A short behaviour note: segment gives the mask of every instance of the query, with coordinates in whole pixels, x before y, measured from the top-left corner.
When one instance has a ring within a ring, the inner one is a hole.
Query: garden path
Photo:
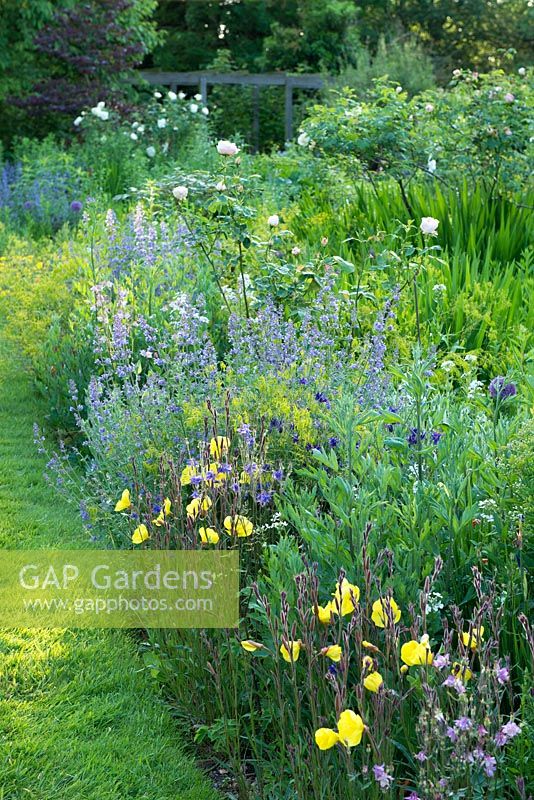
[[[143,672],[133,638],[126,633],[112,630],[12,630],[0,630],[0,800],[215,800],[218,796],[179,745],[179,734],[172,717]],[[76,512],[51,489],[42,478],[45,462],[33,444],[32,423],[43,418],[44,408],[33,393],[31,380],[14,345],[6,341],[0,328],[0,548],[75,548],[88,546]]]

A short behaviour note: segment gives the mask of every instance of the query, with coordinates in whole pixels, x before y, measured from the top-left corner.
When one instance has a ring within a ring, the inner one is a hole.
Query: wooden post
[[[204,75],[200,79],[200,93],[202,97],[202,102],[205,107],[207,104],[207,79]]]
[[[260,136],[260,89],[259,85],[255,84],[252,87],[252,138],[253,148],[255,153],[259,152]]]
[[[285,84],[285,142],[290,141],[292,137],[293,121],[293,86],[291,78],[287,77]]]

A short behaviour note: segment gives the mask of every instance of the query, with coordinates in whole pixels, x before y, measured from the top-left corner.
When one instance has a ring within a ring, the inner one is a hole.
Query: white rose
[[[183,100],[186,98],[186,94],[182,91],[181,90],[178,94],[178,99]]]
[[[168,98],[172,101],[174,101],[176,100],[178,96],[175,92],[171,91],[170,90],[167,94]]]
[[[194,99],[199,102],[202,100],[202,95],[198,93],[194,95]]]
[[[99,116],[101,120],[106,121],[109,117],[109,112],[106,110],[101,110]]]
[[[421,219],[420,228],[421,232],[428,235],[437,236],[437,231],[439,224],[439,220],[432,217],[424,217]]]
[[[209,115],[209,111],[208,107],[204,106],[201,110],[202,114],[206,115],[205,116]]]
[[[435,159],[429,158],[428,161],[427,168],[429,172],[433,174],[436,170],[437,166],[437,163]]]
[[[157,127],[161,129],[165,128],[167,124],[167,120],[165,118],[161,118],[157,120]]]
[[[526,71],[525,67],[520,67],[518,70],[518,74],[522,77],[523,77],[526,75]]]
[[[217,150],[219,154],[227,156],[233,156],[235,155],[240,151],[236,144],[227,140],[220,140],[217,145]]]
[[[269,217],[267,221],[268,221],[269,226],[273,227],[277,227],[279,224],[279,216],[275,214],[274,214],[270,216]]]
[[[99,101],[97,104],[97,108],[101,109],[105,107],[105,102],[103,101]]]
[[[178,200],[181,201],[186,199],[188,195],[188,188],[184,186],[176,186],[172,191],[173,196]]]
[[[81,123],[83,121],[83,117],[82,116],[78,116],[73,122],[74,126],[78,127]]]
[[[135,141],[138,140],[138,136],[137,135],[135,132],[133,132],[130,134],[130,138]]]
[[[145,126],[143,125],[138,125],[137,132],[140,134],[144,133],[145,129]]]
[[[198,111],[198,105],[194,103],[191,103],[189,107],[190,112],[193,113],[197,113]]]
[[[160,99],[162,96],[162,95],[159,91],[155,91],[157,92],[154,92],[154,96],[156,99]]]
[[[395,90],[396,93],[398,94],[402,93],[403,90],[401,86],[397,86]]]
[[[429,112],[430,113],[434,111],[434,105],[431,103],[427,103],[425,106],[425,111]]]
[[[310,142],[310,138],[305,132],[301,132],[297,139],[297,141],[298,145],[304,147],[308,146]]]
[[[148,146],[146,149],[146,153],[149,158],[153,158],[155,156],[156,152],[155,148],[152,146]]]

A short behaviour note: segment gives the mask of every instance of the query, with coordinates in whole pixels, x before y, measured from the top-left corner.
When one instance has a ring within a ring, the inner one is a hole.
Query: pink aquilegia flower
[[[387,790],[394,779],[386,770],[384,764],[380,765],[373,765],[373,771],[374,777],[382,790]]]

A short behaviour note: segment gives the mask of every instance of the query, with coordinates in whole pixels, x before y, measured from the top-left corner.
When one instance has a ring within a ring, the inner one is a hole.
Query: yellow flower
[[[289,643],[287,648],[285,644],[280,645],[280,652],[285,661],[289,663],[297,661],[299,657],[300,653],[301,645],[301,640],[287,642]]]
[[[482,643],[484,631],[484,626],[480,626],[480,628],[474,628],[469,632],[462,632],[462,639],[463,643],[466,647],[470,647],[472,650],[476,650],[477,646]]]
[[[200,539],[203,544],[217,544],[219,541],[219,535],[217,531],[212,528],[199,527],[199,531]]]
[[[212,438],[210,442],[210,455],[214,458],[221,459],[223,455],[228,451],[230,444],[229,438],[222,436],[217,436],[216,438]]]
[[[471,679],[473,674],[469,667],[458,662],[454,662],[451,669],[451,673],[456,677],[464,683]]]
[[[408,666],[404,665],[402,665],[400,669],[401,674],[404,675],[408,672]]]
[[[263,649],[264,645],[260,643],[256,642],[252,640],[242,640],[240,643],[243,649],[247,652],[254,652],[258,650]]]
[[[383,683],[383,678],[377,671],[373,671],[366,676],[364,680],[364,687],[368,690],[376,694]]]
[[[420,642],[412,640],[404,644],[401,649],[401,660],[408,666],[415,666],[427,664],[432,664],[433,658],[433,654],[431,653],[427,635],[424,635]]]
[[[250,484],[251,482],[251,475],[247,472],[243,471],[240,475],[239,482],[241,484]]]
[[[315,741],[320,750],[326,750],[331,748],[339,742],[339,736],[337,732],[329,728],[320,728],[315,731]]]
[[[253,524],[247,517],[240,515],[235,515],[233,516],[227,516],[224,521],[224,527],[229,534],[236,535],[239,537],[247,537],[251,535],[253,531]]]
[[[317,616],[319,620],[322,624],[329,624],[331,621],[331,614],[336,612],[336,607],[334,601],[330,601],[324,606],[317,606]]]
[[[202,513],[208,511],[212,504],[211,498],[207,497],[201,498],[193,498],[190,503],[186,507],[187,515],[194,520]]]
[[[169,498],[165,498],[163,506],[157,518],[152,521],[154,525],[158,526],[158,527],[162,526],[165,522],[166,518],[170,515],[171,509],[171,502]]]
[[[347,710],[341,713],[338,722],[338,733],[341,743],[348,748],[359,745],[361,741],[365,727],[361,717],[351,710]]]
[[[133,544],[140,544],[148,539],[149,539],[149,533],[146,525],[142,524],[136,528],[131,537]]]
[[[394,623],[397,623],[401,617],[401,612],[397,604],[393,598],[386,598],[377,600],[373,603],[371,619],[377,627],[384,628],[388,622],[388,606]]]
[[[322,648],[321,655],[325,656],[331,660],[336,663],[340,661],[342,656],[342,647],[336,644]]]
[[[335,611],[343,616],[350,614],[355,610],[355,603],[358,603],[360,595],[360,591],[358,587],[352,584],[344,577],[341,584],[336,583],[336,589],[332,596],[335,598]]]
[[[119,512],[125,510],[131,507],[130,491],[126,488],[122,493],[120,500],[116,503],[114,511]]]
[[[183,470],[181,474],[180,482],[182,486],[190,485],[191,481],[191,478],[197,475],[196,467],[192,466],[186,466]]]

